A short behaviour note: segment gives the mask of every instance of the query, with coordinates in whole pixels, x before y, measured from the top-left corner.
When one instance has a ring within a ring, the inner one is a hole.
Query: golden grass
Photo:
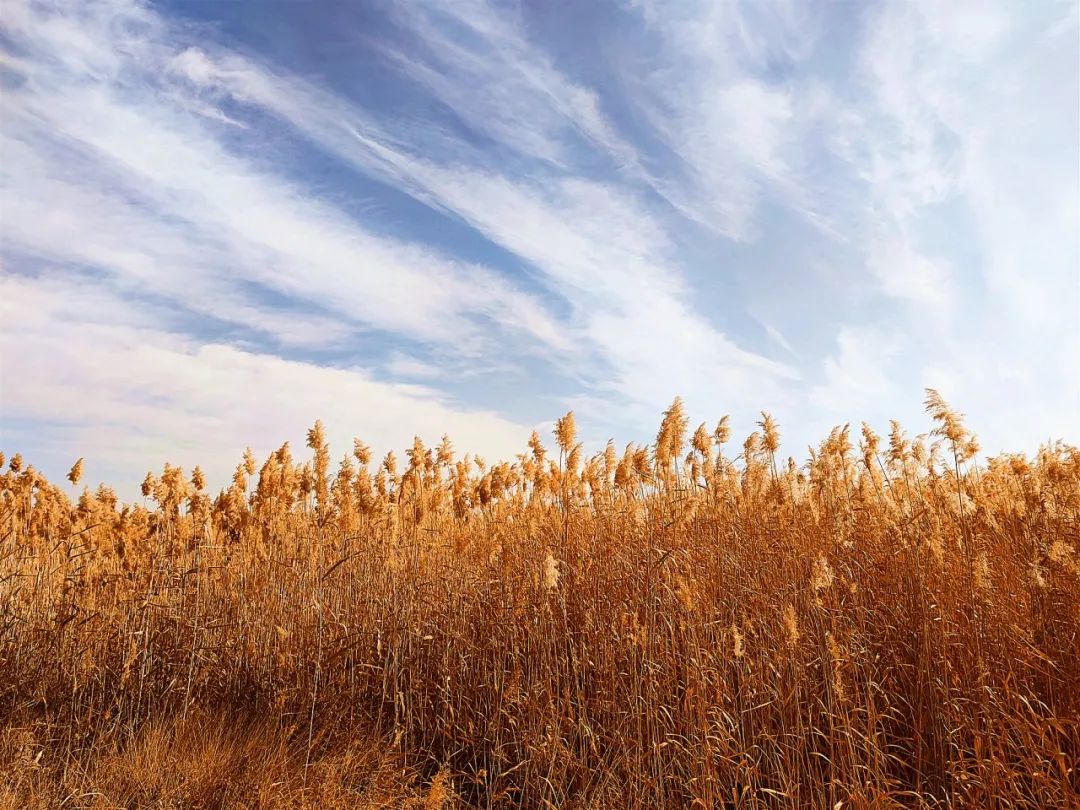
[[[558,421],[554,456],[535,437],[512,464],[456,457],[448,439],[432,451],[416,440],[401,470],[392,454],[376,467],[360,441],[333,475],[321,424],[308,433],[313,460],[298,464],[285,445],[261,465],[247,453],[227,490],[211,499],[198,469],[189,479],[173,465],[144,481],[145,504],[124,507],[105,486],[72,500],[15,455],[0,481],[0,804],[16,807],[962,807],[1077,807],[1080,751],[1080,450],[1060,443],[975,464],[976,444],[959,417],[932,391],[927,402],[937,433],[910,441],[894,423],[886,448],[868,427],[855,448],[847,427],[835,429],[803,465],[776,459],[779,429],[767,414],[736,457],[726,456],[727,422],[691,434],[678,400],[666,413],[655,445],[583,456],[571,414]]]

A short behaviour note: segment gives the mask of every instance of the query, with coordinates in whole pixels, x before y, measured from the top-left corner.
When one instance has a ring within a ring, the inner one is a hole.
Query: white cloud
[[[3,407],[5,419],[26,420],[44,430],[50,438],[33,460],[58,479],[75,454],[88,458],[90,476],[97,474],[132,498],[146,468],[168,462],[202,466],[215,486],[224,484],[248,441],[260,457],[289,439],[296,456],[304,455],[303,432],[319,417],[325,422],[335,457],[349,452],[354,434],[381,452],[408,446],[418,430],[431,442],[447,431],[459,446],[494,458],[509,457],[523,448],[532,426],[513,422],[488,411],[466,409],[423,387],[378,382],[362,369],[321,367],[217,344],[202,344],[156,328],[151,317],[98,289],[9,277],[0,280],[0,359],[4,370]],[[18,434],[5,430],[4,450],[17,451]]]
[[[399,379],[423,379],[432,380],[445,377],[449,373],[447,369],[398,352],[395,352],[386,362],[382,364],[382,368],[393,377]]]
[[[121,4],[102,10],[103,18],[25,15],[18,29],[24,46],[36,49],[40,65],[19,89],[8,91],[4,152],[12,154],[9,202],[13,241],[28,250],[50,253],[64,250],[71,261],[82,259],[131,274],[133,262],[139,264],[146,286],[173,270],[166,287],[209,262],[201,281],[227,287],[236,277],[262,284],[293,299],[335,311],[347,321],[475,352],[482,337],[476,317],[558,346],[560,335],[542,305],[490,270],[450,259],[427,247],[377,235],[292,182],[258,169],[231,153],[185,109],[160,101],[151,87],[139,92],[125,86],[128,69],[148,74],[172,59],[160,44],[126,33],[122,21],[148,22],[153,32],[162,22],[140,7]],[[55,166],[75,158],[94,186],[88,190],[57,176]],[[71,46],[65,61],[86,73],[50,67],[45,51]],[[119,65],[118,40],[148,61]],[[72,232],[61,246],[49,226],[58,217]],[[204,78],[211,73],[206,63],[188,57],[185,70]],[[109,229],[103,232],[88,226],[107,217]],[[166,258],[165,269],[147,260]],[[31,163],[23,165],[20,157],[29,150]]]
[[[792,103],[789,93],[749,79],[743,79],[723,89],[719,95],[720,120],[714,124],[716,129],[726,128],[730,140],[749,163],[767,176],[781,176],[788,168],[782,153],[783,142],[793,134],[788,130],[793,118]]]
[[[843,141],[861,146],[847,154],[867,186],[869,200],[861,247],[881,293],[909,306],[887,311],[894,332],[905,335],[895,366],[907,386],[936,386],[966,412],[988,451],[1034,446],[1051,436],[1080,436],[1080,252],[1078,248],[1080,140],[1080,39],[1073,10],[1043,6],[913,3],[886,3],[869,15],[861,54],[865,82],[860,107],[842,118]],[[839,403],[850,388],[842,369],[859,363],[843,347],[838,359],[827,361],[826,374],[834,390],[822,402]],[[880,386],[867,366],[871,392]]]
[[[798,63],[809,54],[818,36],[816,14],[791,3],[764,0],[752,3],[689,2],[675,7],[646,1],[635,4],[656,44],[642,78],[632,82],[631,102],[644,114],[654,132],[676,160],[655,179],[654,188],[684,215],[728,238],[752,242],[760,232],[759,216],[765,201],[776,202],[827,232],[831,227],[809,182],[813,166],[805,153],[832,112],[831,104],[821,85],[809,80],[768,77],[775,64]]]
[[[957,295],[957,289],[953,280],[953,271],[948,262],[940,258],[923,255],[916,251],[908,244],[901,242],[892,243],[874,242],[872,248],[873,252],[868,258],[869,265],[885,293],[893,297],[923,308],[936,318],[947,318]]]
[[[837,419],[878,409],[893,398],[897,392],[897,385],[890,376],[889,369],[899,349],[896,339],[882,334],[879,330],[868,328],[857,329],[846,327],[840,330],[837,339],[837,352],[825,360],[824,367],[824,382],[813,390],[812,399],[821,410]]]
[[[786,352],[796,358],[800,355],[799,354],[780,331],[769,323],[761,322],[762,326],[771,340],[772,340]]]
[[[100,270],[99,284],[157,300],[164,317],[169,314],[165,303],[263,333],[288,346],[336,345],[357,330],[356,324],[342,318],[273,308],[251,300],[221,268],[243,269],[245,260],[225,242],[199,230],[168,223],[121,193],[104,191],[92,182],[73,183],[62,176],[58,161],[46,161],[20,141],[0,136],[0,149],[4,157],[4,178],[9,189],[20,192],[5,199],[4,227],[8,250],[15,246],[47,261],[55,275],[70,267],[88,267]]]
[[[573,141],[579,136],[602,151],[620,168],[640,172],[639,160],[633,147],[618,133],[601,108],[596,92],[570,78],[555,66],[547,54],[532,43],[520,17],[484,0],[468,0],[459,3],[397,5],[392,15],[421,45],[413,55],[389,50],[390,59],[456,113],[464,124],[523,154],[564,168],[573,163]],[[466,31],[472,47],[460,44]]]
[[[636,190],[621,184],[593,181],[553,172],[533,178],[506,176],[493,170],[460,163],[445,164],[411,153],[405,137],[372,125],[365,114],[346,101],[282,76],[273,77],[251,61],[213,70],[217,86],[237,99],[259,104],[288,121],[316,143],[350,162],[356,169],[384,179],[433,207],[455,214],[493,242],[512,252],[538,270],[545,285],[570,303],[576,316],[565,329],[586,380],[595,374],[589,358],[601,361],[598,387],[654,409],[665,406],[675,392],[695,388],[703,392],[729,386],[748,400],[756,394],[776,396],[778,380],[798,377],[792,368],[745,351],[717,330],[687,303],[688,296],[665,224],[645,206]]]

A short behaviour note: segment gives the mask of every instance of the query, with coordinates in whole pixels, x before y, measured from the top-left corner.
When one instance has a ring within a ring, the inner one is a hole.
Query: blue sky
[[[530,431],[573,407],[588,445],[651,439],[663,408],[679,393],[696,421],[730,415],[745,435],[765,408],[781,422],[787,451],[800,457],[836,423],[901,419],[913,434],[926,429],[921,389],[933,385],[969,416],[987,451],[1032,449],[1051,436],[1080,440],[1080,107],[1078,14],[1074,2],[674,3],[314,2],[16,2],[7,2],[0,27],[3,270],[0,279],[0,445],[58,477],[77,456],[87,456],[89,477],[130,488],[163,461],[202,466],[220,484],[247,444],[263,454],[322,417],[338,453],[357,435],[380,451],[449,433],[459,448],[505,458],[522,449]]]

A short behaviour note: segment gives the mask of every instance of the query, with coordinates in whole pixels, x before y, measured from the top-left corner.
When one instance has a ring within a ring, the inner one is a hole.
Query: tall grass
[[[678,399],[666,413],[655,445],[583,456],[571,414],[559,420],[551,453],[536,435],[512,464],[457,457],[448,439],[429,449],[418,438],[400,464],[392,453],[376,466],[359,440],[331,477],[329,449],[319,423],[307,435],[311,461],[297,462],[286,444],[260,465],[247,453],[228,488],[212,499],[198,470],[189,478],[173,465],[145,479],[141,505],[120,505],[110,489],[84,490],[75,502],[15,456],[0,481],[0,799],[14,806],[115,807],[1035,807],[1077,807],[1080,749],[1080,450],[1060,443],[976,463],[977,446],[958,416],[932,391],[927,402],[936,433],[909,441],[895,422],[886,441],[864,425],[856,447],[848,427],[834,429],[803,465],[776,457],[780,432],[768,414],[738,452],[729,450],[727,422],[691,433]]]

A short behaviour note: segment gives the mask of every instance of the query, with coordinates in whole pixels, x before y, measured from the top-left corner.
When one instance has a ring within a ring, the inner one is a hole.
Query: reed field
[[[456,451],[449,439],[377,460],[360,440],[345,458],[332,457],[320,423],[309,430],[307,448],[283,446],[263,461],[245,454],[226,490],[209,493],[202,472],[168,465],[143,481],[141,502],[123,504],[107,486],[83,488],[81,459],[65,481],[47,481],[10,447],[0,467],[0,805],[21,808],[701,808],[1080,807],[1080,449],[1058,441],[1034,454],[984,457],[961,417],[931,390],[925,403],[934,431],[910,438],[896,422],[885,437],[869,428],[836,427],[803,461],[779,457],[780,428],[764,413],[756,433],[734,444],[726,420],[693,429],[677,399],[664,414],[655,443],[585,455],[570,413],[513,460],[494,463]]]

